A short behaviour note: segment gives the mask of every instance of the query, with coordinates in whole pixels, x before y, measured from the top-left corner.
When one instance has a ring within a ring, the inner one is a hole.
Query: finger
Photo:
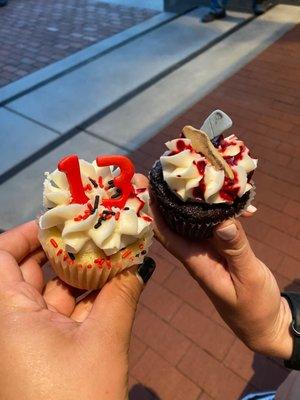
[[[47,260],[45,253],[42,249],[38,249],[25,258],[20,266],[20,267],[24,280],[33,286],[41,293],[43,289],[44,285],[44,281],[43,272],[41,267]]]
[[[67,316],[71,315],[75,307],[76,301],[76,295],[79,291],[73,288],[72,288],[58,278],[55,278],[48,282],[44,290],[43,296],[46,302],[49,309],[60,313]]]
[[[23,281],[23,277],[20,269],[18,264],[14,258],[11,254],[2,250],[0,250],[0,283],[9,282],[19,282]]]
[[[214,237],[213,241],[221,255],[226,258],[227,264],[230,271],[240,280],[244,282],[255,273],[255,265],[257,264],[257,260],[251,248],[245,233],[239,221],[231,219],[233,220],[228,220],[217,226],[214,232]]]
[[[95,299],[89,314],[84,322],[84,325],[93,337],[97,339],[101,335],[109,335],[109,337],[117,337],[117,345],[127,348],[129,345],[132,326],[138,301],[144,286],[153,274],[155,267],[155,261],[147,256],[139,267],[134,267],[119,274],[104,286],[100,293]]]
[[[139,188],[148,188],[149,184],[147,177],[142,174],[138,173],[137,172],[134,176],[134,184]]]
[[[76,305],[70,317],[74,320],[78,322],[82,322],[87,318],[91,311],[94,303],[99,293],[99,291],[94,291],[91,293],[77,304]]]
[[[248,218],[253,216],[254,214],[257,210],[258,209],[254,206],[250,204],[242,213],[241,216],[244,217]]]
[[[26,256],[37,249],[40,245],[38,238],[38,227],[35,221],[31,221],[24,224],[14,228],[5,232],[0,235],[0,249],[8,252],[19,262]]]

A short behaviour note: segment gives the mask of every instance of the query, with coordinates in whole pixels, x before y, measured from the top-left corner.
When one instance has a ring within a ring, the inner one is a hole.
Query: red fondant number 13
[[[111,166],[115,166],[119,167],[121,171],[119,175],[113,179],[115,187],[120,189],[121,193],[119,198],[115,199],[103,199],[102,203],[104,207],[113,207],[123,208],[133,189],[131,181],[135,171],[132,162],[126,157],[118,155],[107,155],[103,156],[98,156],[96,160],[98,167]],[[59,161],[58,166],[59,171],[64,172],[66,175],[68,181],[72,199],[71,203],[85,204],[89,199],[86,195],[83,186],[81,178],[78,156],[74,154],[66,157]]]

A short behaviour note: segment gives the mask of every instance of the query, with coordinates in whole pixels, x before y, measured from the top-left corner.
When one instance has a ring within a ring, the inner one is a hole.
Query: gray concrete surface
[[[198,56],[120,107],[85,129],[103,138],[109,137],[111,141],[132,151],[143,143],[171,121],[175,117],[216,87],[220,83],[242,67],[258,54],[281,36],[293,26],[300,22],[300,7],[279,5],[228,37],[215,46]]]
[[[140,35],[141,35],[176,17],[175,13],[163,12],[143,22],[90,46],[67,57],[59,61],[49,65],[12,83],[0,88],[0,105],[9,101],[13,98],[19,97],[33,88],[39,86],[48,81],[58,76],[79,65],[87,62],[93,58],[97,58],[103,54],[108,52]]]
[[[200,49],[218,37],[241,23],[249,15],[238,13],[232,13],[226,20],[218,21],[208,26],[199,23],[199,18],[204,11],[198,9],[154,30],[119,48],[91,62],[8,104],[9,109],[14,110],[48,126],[63,134],[110,106],[124,96],[131,92]]]
[[[16,165],[41,148],[58,138],[58,134],[45,128],[3,108],[0,108],[0,133],[1,151],[0,174],[1,175],[5,173]]]

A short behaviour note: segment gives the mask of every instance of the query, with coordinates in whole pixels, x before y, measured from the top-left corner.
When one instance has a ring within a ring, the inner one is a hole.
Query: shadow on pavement
[[[153,390],[141,384],[135,384],[131,389],[129,393],[129,400],[162,400]]]

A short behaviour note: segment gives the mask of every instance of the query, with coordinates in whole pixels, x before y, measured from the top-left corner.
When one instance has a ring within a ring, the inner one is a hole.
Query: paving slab
[[[43,179],[43,175],[45,171],[51,171],[55,169],[60,158],[67,154],[74,153],[88,161],[93,161],[97,155],[114,153],[123,154],[122,150],[116,147],[90,135],[81,132],[29,166],[1,185],[0,198],[0,211],[1,229],[7,230],[11,227],[36,217],[40,213],[42,201]]]
[[[0,130],[1,152],[0,176],[28,157],[60,136],[58,134],[19,115],[4,108],[0,108]]]
[[[35,88],[42,85],[51,80],[59,76],[80,65],[98,57],[102,54],[106,53],[119,46],[150,30],[154,29],[158,26],[165,23],[170,20],[175,18],[175,14],[170,12],[162,12],[145,21],[103,40],[58,61],[54,62],[47,66],[25,76],[5,86],[0,88],[0,104],[5,104],[21,96]]]
[[[152,136],[160,129],[166,125],[175,117],[204,96],[215,87],[242,67],[280,37],[293,26],[300,22],[300,7],[279,5],[265,14],[251,22],[226,38],[216,45],[195,58],[116,109],[89,126],[85,130],[104,138],[109,137],[112,142],[125,147],[131,150],[135,149]]]
[[[154,78],[167,71],[172,67],[206,46],[247,19],[249,14],[231,12],[226,20],[221,20],[207,26],[199,23],[199,18],[206,9],[198,9],[168,23],[93,61],[8,104],[11,109],[15,110],[60,132],[65,133],[89,119],[100,112],[106,110],[121,99],[131,94]]]

